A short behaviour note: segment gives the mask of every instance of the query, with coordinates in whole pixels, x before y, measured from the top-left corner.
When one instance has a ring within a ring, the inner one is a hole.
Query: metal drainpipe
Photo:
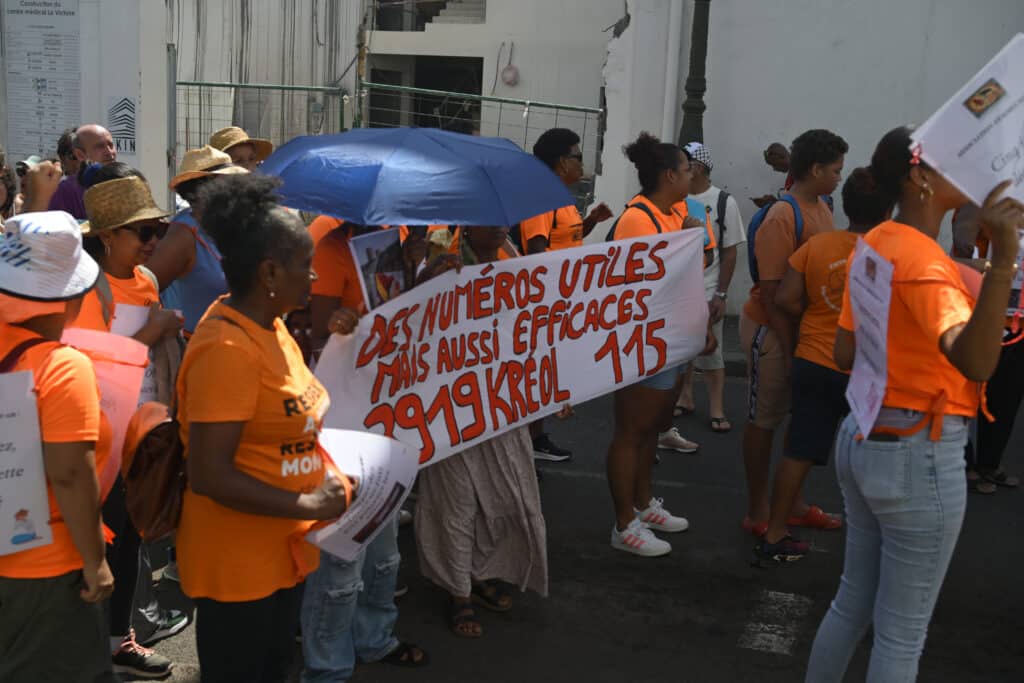
[[[679,136],[678,144],[682,145],[692,141],[703,142],[703,114],[706,109],[703,97],[708,85],[705,77],[710,5],[712,0],[694,0],[694,8],[688,76],[685,85],[687,97],[682,106],[684,114]]]
[[[676,111],[679,82],[679,56],[681,40],[683,12],[683,0],[671,0],[671,4],[669,16],[669,30],[664,89],[665,97],[663,109],[661,139],[665,141],[671,140],[675,132],[676,120]]]

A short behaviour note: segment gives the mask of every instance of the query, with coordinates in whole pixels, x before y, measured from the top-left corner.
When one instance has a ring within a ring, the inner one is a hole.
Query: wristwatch
[[[714,294],[715,297],[721,300],[725,301],[727,298],[727,293],[722,291],[716,291]]]

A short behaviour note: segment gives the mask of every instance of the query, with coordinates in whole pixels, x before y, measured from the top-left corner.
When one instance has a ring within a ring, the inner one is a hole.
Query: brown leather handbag
[[[122,460],[122,476],[126,491],[126,508],[132,523],[145,541],[151,542],[169,535],[175,531],[180,521],[184,494],[187,484],[187,469],[177,420],[173,418],[169,407],[159,402],[148,402],[139,407],[128,426]]]

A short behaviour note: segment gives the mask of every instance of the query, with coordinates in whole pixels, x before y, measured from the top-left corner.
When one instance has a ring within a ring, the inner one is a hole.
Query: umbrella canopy
[[[561,180],[546,165],[507,139],[472,136],[429,128],[361,128],[338,134],[297,137],[276,150],[259,169],[261,173],[280,177],[284,181],[280,192],[287,207],[324,214],[365,225],[420,225],[424,224],[511,225],[527,218],[575,203]]]

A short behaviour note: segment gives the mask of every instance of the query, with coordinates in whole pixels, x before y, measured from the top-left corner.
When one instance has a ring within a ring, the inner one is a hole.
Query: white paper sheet
[[[887,356],[888,322],[891,299],[893,266],[863,241],[859,240],[850,267],[848,284],[855,323],[856,355],[846,394],[847,399],[862,434],[867,435],[871,433],[882,405],[887,384]]]
[[[324,528],[310,532],[306,539],[334,556],[347,561],[354,561],[369,543],[390,523],[410,492],[418,470],[418,450],[395,440],[371,433],[344,430],[326,429],[321,433],[320,442],[342,472],[359,480],[356,498],[351,507],[339,520]]]

